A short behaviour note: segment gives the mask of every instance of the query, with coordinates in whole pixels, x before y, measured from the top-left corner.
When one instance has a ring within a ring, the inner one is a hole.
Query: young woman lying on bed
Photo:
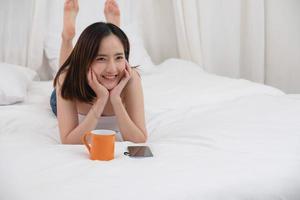
[[[62,43],[60,53],[60,68],[54,80],[54,85],[55,89],[52,94],[50,103],[53,111],[57,116],[61,140],[62,144],[77,144],[81,143],[81,136],[87,131],[95,129],[112,129],[117,131],[117,140],[124,140],[139,143],[147,142],[147,133],[145,123],[143,94],[140,76],[128,63],[129,53],[130,47],[128,39],[124,32],[119,28],[120,24],[120,11],[117,3],[113,0],[106,0],[104,11],[106,19],[108,23],[100,22],[92,24],[85,29],[80,36],[74,48],[72,45],[72,40],[75,35],[75,25],[76,19],[79,9],[77,0],[65,0],[62,39]]]

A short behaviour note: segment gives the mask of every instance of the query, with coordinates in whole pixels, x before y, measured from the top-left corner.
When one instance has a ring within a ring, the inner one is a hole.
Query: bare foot
[[[106,0],[104,10],[105,17],[107,22],[111,23],[119,27],[120,27],[120,10],[118,6],[118,5],[115,0]]]
[[[78,0],[65,0],[64,7],[63,27],[62,37],[66,40],[71,40],[73,39],[75,35],[75,31],[76,17],[78,13],[79,9]]]

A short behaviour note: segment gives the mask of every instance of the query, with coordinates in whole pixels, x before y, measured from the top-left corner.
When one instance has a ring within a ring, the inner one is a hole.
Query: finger
[[[97,82],[97,78],[95,73],[92,69],[92,72],[93,82]]]
[[[97,85],[99,84],[99,82],[95,72],[92,70],[93,83]]]
[[[64,4],[66,5],[64,6],[69,6],[72,2],[72,0],[66,0]]]
[[[132,69],[130,65],[128,65],[128,71],[130,75],[132,71]]]
[[[130,73],[127,69],[125,72],[125,77],[128,79],[130,77]]]
[[[125,69],[124,72],[124,76],[122,80],[122,81],[126,82],[130,79],[130,75],[127,69]]]
[[[101,84],[95,72],[93,71],[92,75],[93,73],[93,81],[97,86],[101,85]]]
[[[123,79],[127,77],[128,71],[127,67],[126,65],[123,71],[122,78]]]
[[[74,4],[77,8],[78,6],[78,0],[74,0]]]
[[[113,7],[115,5],[115,1],[114,0],[110,0],[110,3]]]
[[[74,8],[76,2],[74,1],[76,0],[71,0],[70,2]]]
[[[119,82],[118,87],[122,90],[124,88],[128,81],[126,78],[124,78]]]
[[[90,83],[91,81],[91,70],[89,69],[87,74],[87,78]]]
[[[126,69],[128,73],[129,76],[131,76],[132,72],[132,70],[129,64],[127,64]]]
[[[130,66],[127,60],[125,60],[125,69],[129,70]]]
[[[108,5],[109,10],[112,10],[113,9],[113,5],[110,1]]]
[[[105,5],[108,5],[106,6],[111,5],[111,0],[106,0]]]
[[[91,68],[89,71],[91,81],[93,82],[93,72]]]
[[[127,64],[130,71],[132,68],[132,67],[127,60]]]
[[[125,59],[125,64],[126,66],[130,64],[129,63],[127,59]]]
[[[94,88],[94,84],[95,85],[93,80],[92,71],[89,71],[88,74],[88,85],[92,88]]]
[[[116,1],[112,0],[111,2],[114,7],[117,7],[117,5]]]

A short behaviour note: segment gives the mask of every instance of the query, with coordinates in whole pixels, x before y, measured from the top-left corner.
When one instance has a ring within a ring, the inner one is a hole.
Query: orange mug
[[[115,138],[115,131],[111,130],[106,130],[102,129],[104,130],[94,130],[86,132],[82,137],[82,141],[83,143],[87,148],[90,154],[90,159],[93,160],[104,160],[106,161],[114,159]],[[91,136],[91,143],[92,144],[88,143],[87,138]]]

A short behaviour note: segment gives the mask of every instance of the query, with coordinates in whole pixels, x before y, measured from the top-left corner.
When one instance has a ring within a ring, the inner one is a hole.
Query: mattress
[[[90,161],[86,148],[82,145],[64,145],[60,144],[57,121],[49,105],[49,100],[52,89],[52,82],[32,82],[26,100],[18,104],[0,107],[0,200],[71,199],[174,199],[201,199],[210,200],[255,199],[272,200],[278,199],[295,200],[300,199],[300,100],[288,96],[278,89],[241,79],[231,79],[207,73],[197,65],[183,60],[171,59],[149,70],[140,69],[144,89],[146,122],[149,135],[147,143],[155,156],[151,158],[131,158],[123,154],[128,145],[141,145],[128,142],[116,142],[115,159],[111,161]]]

